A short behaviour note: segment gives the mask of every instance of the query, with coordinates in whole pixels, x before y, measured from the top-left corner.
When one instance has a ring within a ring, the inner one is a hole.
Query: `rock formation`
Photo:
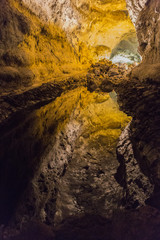
[[[142,63],[133,70],[130,77],[132,81],[129,85],[131,99],[130,101],[133,105],[129,107],[126,106],[126,110],[132,115],[134,119],[132,127],[132,132],[133,140],[135,151],[139,160],[141,165],[144,172],[148,171],[151,181],[153,181],[155,185],[155,197],[150,201],[154,205],[159,206],[159,202],[158,197],[160,189],[159,188],[159,143],[159,133],[160,129],[158,124],[159,120],[159,81],[160,75],[159,68],[160,64],[159,49],[159,37],[160,21],[159,17],[160,11],[160,2],[155,0],[147,1],[145,7],[143,4],[143,11],[137,12],[138,19],[135,23],[139,42],[139,49],[143,59]],[[120,98],[122,100],[122,94]],[[132,109],[135,107],[135,110]]]
[[[72,68],[72,75],[81,69],[81,65],[78,57],[68,41],[64,32],[60,28],[56,27],[53,23],[49,24],[45,23],[24,7],[20,1],[5,1],[1,0],[0,9],[1,7],[0,26],[0,67],[1,65],[0,74],[0,80],[1,78],[0,88],[3,95],[6,93],[16,91],[19,93],[31,88],[32,85],[37,86],[54,79],[61,76],[61,79],[68,77]]]
[[[127,8],[129,12],[131,19],[134,24],[136,24],[139,14],[143,9],[144,8],[147,1],[148,0],[126,0],[127,6]]]
[[[54,239],[72,239],[145,240],[160,239],[160,199],[160,143],[159,110],[160,100],[159,72],[160,60],[159,44],[160,28],[159,24],[160,4],[158,0],[121,0],[117,1],[95,0],[91,1],[75,0],[40,1],[36,0],[0,0],[0,87],[1,91],[0,100],[1,105],[0,112],[0,154],[0,238],[9,240]],[[141,61],[140,52],[143,61],[137,66],[137,62]],[[108,59],[115,61],[116,65]],[[129,14],[134,24],[130,21]]]
[[[100,58],[109,57],[112,50],[119,41],[123,35],[131,30],[135,32],[132,22],[131,22],[126,8],[126,4],[125,0],[113,1],[94,1],[86,0],[88,1],[80,0],[62,0],[64,1],[56,0],[53,1],[49,0],[45,1],[29,0],[23,0],[27,7],[31,9],[38,16],[46,21],[51,21],[62,28],[66,33],[68,38],[75,50],[78,54],[82,62],[86,62],[89,58],[90,61],[99,60]]]

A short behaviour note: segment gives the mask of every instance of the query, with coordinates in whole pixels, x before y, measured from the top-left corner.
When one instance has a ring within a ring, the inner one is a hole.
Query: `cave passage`
[[[0,180],[0,240],[134,240],[160,240],[160,234],[160,126],[159,94],[160,64],[160,47],[159,43],[160,31],[160,2],[156,0],[50,0],[43,1],[34,0],[0,0]]]

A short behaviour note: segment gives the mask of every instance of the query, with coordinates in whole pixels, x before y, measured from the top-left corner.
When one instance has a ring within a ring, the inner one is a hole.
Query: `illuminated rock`
[[[137,19],[139,15],[139,14],[143,9],[144,8],[147,1],[148,0],[126,0],[127,6],[127,8],[129,12],[131,19],[134,24],[136,24]]]
[[[63,30],[53,24],[45,23],[37,17],[17,1],[5,1],[1,0],[0,9],[1,9],[0,22],[0,64],[1,68],[0,73],[0,78],[1,82],[0,84],[1,92],[17,90],[24,89],[32,86],[33,84],[40,85],[45,82],[49,81],[61,76],[69,76],[70,73],[81,71],[82,66],[77,55],[71,45],[66,38],[66,36]]]
[[[27,0],[23,0],[27,7],[28,7],[39,17],[49,21],[53,22],[62,28],[66,33],[68,38],[76,50],[76,51],[82,58],[85,57],[91,61],[96,60],[96,61],[104,57],[109,58],[111,51],[118,43],[120,39],[123,35],[131,30],[134,31],[134,27],[130,20],[126,7],[126,3],[125,0],[113,1],[102,1],[94,0],[90,1],[78,0],[80,1],[75,0],[51,1],[52,0],[44,1],[33,0],[31,1]]]
[[[136,33],[133,31],[129,31],[129,32],[123,35],[119,42],[116,46],[112,51],[110,58],[110,60],[114,63],[120,63],[118,62],[132,64],[136,62],[138,62],[137,63],[141,61],[141,58],[138,52],[138,43]]]

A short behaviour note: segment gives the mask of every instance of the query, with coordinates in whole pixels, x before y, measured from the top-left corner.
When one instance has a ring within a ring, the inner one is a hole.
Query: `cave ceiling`
[[[102,58],[109,58],[113,49],[123,40],[124,35],[126,40],[126,35],[131,33],[134,44],[135,49],[138,45],[135,32],[135,28],[133,24],[130,19],[126,6],[126,0],[59,0],[48,0],[44,1],[36,0],[22,0],[34,13],[44,20],[48,22],[53,22],[62,28],[66,33],[68,38],[75,50],[83,60],[85,63],[85,58],[94,60],[98,60]]]

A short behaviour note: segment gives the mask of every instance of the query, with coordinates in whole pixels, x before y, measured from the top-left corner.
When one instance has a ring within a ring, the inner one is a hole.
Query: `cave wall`
[[[1,137],[1,146],[3,157],[1,172],[1,190],[2,194],[1,203],[1,219],[6,222],[12,216],[13,210],[18,209],[15,215],[18,223],[22,223],[35,217],[48,224],[58,223],[72,214],[87,213],[95,213],[89,203],[94,202],[96,207],[101,205],[100,210],[109,217],[108,209],[116,208],[118,203],[110,200],[114,198],[118,201],[121,197],[122,185],[118,185],[114,178],[110,181],[118,166],[115,151],[116,143],[122,129],[130,119],[117,109],[117,105],[110,98],[89,93],[85,89],[66,93],[55,102],[45,106],[34,112],[27,111],[25,116],[17,123],[11,121],[11,125]],[[159,1],[151,0],[145,6],[145,1],[128,1],[128,7],[130,11],[131,17],[136,16],[133,20],[136,27],[140,50],[143,59],[142,63],[131,72],[130,77],[121,78],[115,88],[118,95],[118,99],[121,109],[133,118],[129,131],[135,158],[128,162],[130,155],[123,159],[129,167],[131,166],[138,176],[143,175],[144,187],[148,184],[147,197],[152,193],[152,183],[155,187],[155,192],[148,202],[159,208],[160,183],[159,140],[159,50]],[[76,29],[74,38],[68,36],[53,23],[49,23],[43,12],[38,12],[39,18],[25,8],[21,2],[15,1],[11,4],[7,1],[1,1],[3,8],[1,18],[1,64],[1,74],[2,90],[7,92],[10,84],[18,90],[23,90],[34,83],[39,84],[46,82],[51,78],[65,74],[77,68],[78,64],[88,62],[82,59],[84,49],[89,50],[83,42],[78,50],[74,46],[77,38],[81,43],[81,38],[86,41],[90,36]],[[91,13],[94,19],[93,24],[88,20],[86,28],[81,30],[93,30],[93,37],[97,34],[94,49],[100,56],[109,51],[115,46],[115,42],[111,45],[101,43],[109,34],[113,35],[109,42],[112,42],[118,27],[122,26],[123,31],[117,36],[117,44],[122,34],[133,28],[123,4],[120,0],[116,12],[110,12],[107,18],[101,19],[103,4],[97,6],[97,0],[89,9],[84,2],[64,2],[64,6],[71,6],[66,4],[72,4],[77,9],[78,15],[82,6],[82,15]],[[100,82],[101,91],[113,91],[113,84],[109,82],[107,76],[117,75],[121,72],[116,67],[111,70],[111,74],[104,77],[105,83],[101,83],[101,69],[95,68],[97,86]],[[100,41],[96,29],[100,29],[101,25],[110,18],[108,25],[103,29],[105,33]],[[16,95],[8,97],[7,101],[13,102],[17,111],[17,103],[25,108]],[[35,100],[31,97],[32,91],[25,95],[31,102]],[[97,192],[96,187],[104,185],[103,192]],[[91,191],[102,197],[94,199]],[[92,80],[93,68],[88,77]],[[117,113],[108,111],[111,106]],[[99,146],[101,155],[96,156]],[[119,146],[123,148],[126,140],[124,137],[124,142]],[[145,200],[140,198],[140,203],[145,204]],[[114,182],[116,194],[111,186]],[[140,194],[145,191],[138,182],[140,188],[142,188]],[[93,116],[95,112],[98,116],[94,120]],[[83,199],[78,196],[82,193],[84,194]],[[83,159],[77,160],[82,153]],[[11,182],[16,175],[17,181]],[[114,166],[110,165],[110,160],[114,162]],[[10,198],[14,199],[10,207]],[[128,170],[129,178],[133,175]],[[38,7],[34,5],[34,9],[36,12]],[[67,171],[67,163],[71,162]],[[132,193],[132,187],[129,194],[134,197]],[[11,146],[9,152],[6,146]],[[91,148],[91,152],[84,152]],[[80,128],[83,122],[84,129]],[[110,9],[107,4],[106,11]],[[65,197],[70,200],[63,201]],[[67,13],[72,16],[72,11]],[[87,98],[87,103],[82,101]],[[89,139],[91,134],[94,139]],[[101,156],[100,162],[96,161]],[[28,186],[27,191],[22,191]],[[82,51],[82,55],[76,54]],[[73,149],[77,142],[77,148]],[[101,163],[105,170],[101,169]],[[105,129],[100,128],[102,124]],[[100,146],[96,145],[98,140]],[[65,90],[61,89],[60,94]],[[76,185],[72,184],[73,179]],[[123,26],[127,24],[127,29]],[[126,183],[130,186],[130,181]],[[73,191],[77,188],[78,192]],[[109,119],[109,123],[105,120]],[[6,189],[10,189],[9,193]]]
[[[64,75],[66,77],[70,74],[81,70],[82,66],[76,53],[71,45],[66,38],[66,35],[63,30],[51,23],[46,23],[36,16],[23,5],[21,1],[5,1],[1,0],[0,5],[1,16],[0,17],[0,67],[1,65],[0,74],[0,85],[1,95],[7,94],[9,91],[13,93],[17,91],[21,92],[32,87],[30,86],[37,86],[61,76],[63,78]]]
[[[160,37],[159,28],[160,30],[159,21],[159,16],[160,10],[159,12],[160,5],[159,1],[152,0],[148,1],[147,0],[137,1],[128,1],[126,0],[127,4],[127,8],[129,12],[131,19],[136,27],[136,31],[139,42],[139,51],[143,58],[143,62],[151,64],[160,62],[159,51],[159,35]]]
[[[148,0],[126,0],[127,8],[129,12],[131,19],[134,24],[136,24],[138,16],[139,16],[139,14],[143,9],[144,8],[147,1]]]
[[[121,105],[121,109],[131,115],[133,119],[131,126],[131,135],[134,152],[143,172],[149,176],[151,183],[154,183],[155,187],[154,193],[149,202],[153,205],[159,208],[160,177],[159,170],[160,162],[159,158],[160,154],[159,149],[160,143],[159,136],[160,132],[159,121],[160,121],[159,114],[159,86],[160,73],[159,68],[160,64],[159,53],[159,33],[160,25],[159,14],[160,2],[155,0],[151,0],[149,1],[142,1],[142,7],[138,7],[138,0],[134,7],[130,12],[132,18],[134,11],[136,18],[134,22],[136,29],[139,42],[139,49],[142,56],[142,63],[133,69],[130,75],[130,81],[124,82],[117,92],[119,96],[119,101]],[[134,5],[135,1],[128,1],[128,6],[132,8],[132,4]]]

